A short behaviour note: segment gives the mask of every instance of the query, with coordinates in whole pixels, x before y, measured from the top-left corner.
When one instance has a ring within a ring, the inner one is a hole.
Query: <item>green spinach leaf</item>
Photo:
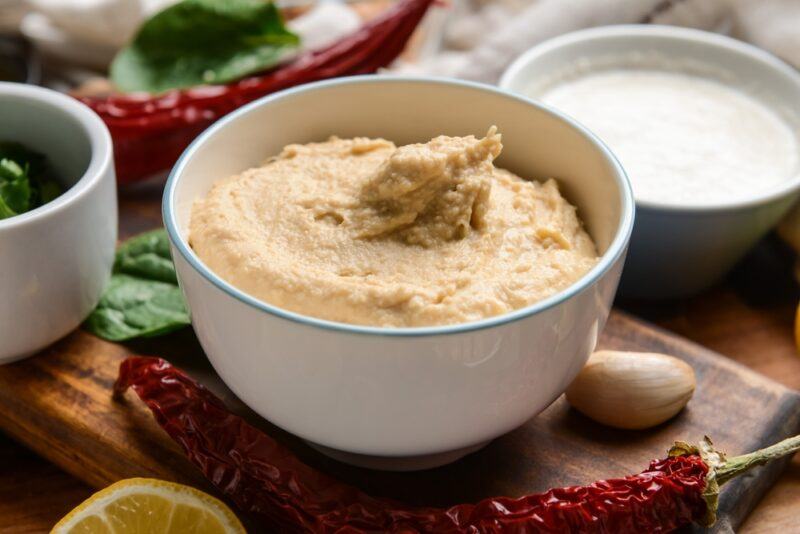
[[[62,191],[61,186],[49,177],[47,165],[44,156],[28,149],[19,143],[13,142],[0,142],[0,219],[11,217],[31,210],[58,197]]]
[[[0,183],[2,183],[15,180],[25,175],[25,173],[18,163],[13,160],[6,158],[0,159]]]
[[[15,162],[25,170],[26,168],[29,175],[36,176],[45,174],[47,165],[44,155],[29,149],[20,143],[11,141],[0,141],[0,159],[7,159]]]
[[[119,274],[114,274],[97,307],[88,318],[85,324],[87,329],[102,338],[113,341],[122,341],[140,337],[150,337],[167,333],[184,327],[189,324],[189,318],[180,289],[176,285]]]
[[[115,259],[114,272],[126,274],[142,278],[177,284],[177,279],[169,248],[169,241],[165,230],[156,230],[138,235],[128,240],[118,248]]]
[[[38,199],[32,194],[33,199],[42,204],[48,203],[61,195],[62,189],[60,185],[53,180],[39,179]]]
[[[16,214],[24,213],[30,209],[31,191],[30,181],[26,171],[21,168],[15,161],[3,158],[0,162],[0,197],[9,208]]]
[[[7,218],[12,217],[18,214],[18,213],[11,209],[0,194],[0,220]]]
[[[299,44],[299,39],[283,25],[279,12],[273,3],[260,0],[184,0],[152,16],[140,29],[131,44],[122,50],[113,61],[110,72],[112,81],[120,89],[128,92],[135,91],[160,92],[176,88],[184,88],[198,85],[226,83],[274,66],[284,59]]]
[[[184,327],[190,324],[189,314],[177,282],[174,266],[170,257],[168,237],[164,230],[157,230],[139,235],[124,242],[117,250],[112,277],[98,305],[84,323],[86,329],[98,336],[111,341],[124,341],[142,337],[150,337],[165,334]]]

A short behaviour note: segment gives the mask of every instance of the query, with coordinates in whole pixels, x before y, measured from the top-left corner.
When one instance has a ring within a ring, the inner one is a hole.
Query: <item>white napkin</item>
[[[120,47],[129,41],[143,20],[152,14],[174,2],[174,0],[28,0],[31,9],[45,18],[54,30],[60,32],[64,39],[114,48]]]
[[[438,8],[428,15],[428,22],[437,17],[441,24],[426,24],[427,44],[426,53],[414,55],[414,64],[400,62],[391,70],[494,82],[514,58],[539,42],[566,32],[599,25],[647,22],[679,25],[732,34],[771,51],[800,68],[800,0],[452,0],[449,10]],[[21,30],[47,54],[67,61],[101,70],[105,69],[117,50],[129,40],[143,21],[152,14],[177,0],[26,0],[30,11],[22,21]],[[355,11],[340,1],[322,1],[305,14],[291,21],[288,26],[301,35],[304,49],[321,47],[354,30],[361,23]],[[4,4],[17,4],[19,0],[0,0]]]
[[[142,23],[153,14],[176,2],[178,0],[27,0],[30,11],[23,19],[20,26],[21,32],[34,42],[45,54],[67,62],[101,71],[105,70],[118,50],[130,41]],[[288,26],[301,37],[301,50],[322,47],[357,29],[362,22],[356,12],[344,4],[336,2],[322,2],[307,12],[289,22]]]
[[[734,9],[734,35],[772,52],[800,69],[800,0],[735,0]]]
[[[445,48],[439,55],[414,65],[404,64],[396,69],[401,72],[442,75],[492,83],[497,81],[502,72],[515,58],[536,44],[564,33],[590,27],[603,25],[647,22],[688,26],[714,31],[727,31],[730,27],[733,16],[729,0],[690,0],[674,1],[652,0],[534,0],[527,2],[500,0],[486,3],[480,2],[475,8],[465,2],[457,3],[444,40]]]

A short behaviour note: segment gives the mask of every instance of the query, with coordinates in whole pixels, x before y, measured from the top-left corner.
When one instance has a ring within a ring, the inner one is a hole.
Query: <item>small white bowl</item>
[[[717,281],[762,237],[774,226],[797,199],[800,192],[800,171],[776,187],[755,193],[749,199],[688,206],[637,200],[637,219],[619,292],[630,297],[663,298],[687,296],[701,291]],[[532,87],[572,67],[589,68],[593,60],[602,60],[604,69],[613,66],[614,56],[626,62],[633,52],[640,54],[639,63],[644,64],[649,56],[704,66],[725,76],[727,83],[753,92],[776,109],[800,116],[800,74],[769,53],[737,40],[708,32],[668,26],[646,25],[621,25],[582,30],[552,39],[532,48],[512,64],[503,75],[499,86],[525,96]]]
[[[0,140],[20,142],[45,156],[66,191],[56,199],[31,211],[0,221],[0,364],[35,353],[77,327],[95,306],[110,275],[117,233],[116,185],[110,134],[101,120],[88,108],[72,98],[50,90],[23,84],[0,83]]]
[[[337,459],[364,466],[391,469],[419,469],[450,462],[524,423],[559,396],[585,363],[607,318],[618,281],[633,220],[632,192],[620,166],[601,142],[574,122],[545,107],[488,86],[449,80],[364,76],[311,84],[266,97],[229,115],[204,132],[180,158],[166,185],[163,209],[179,280],[187,299],[195,331],[213,366],[228,386],[257,413]],[[382,328],[335,323],[286,311],[251,297],[215,275],[194,253],[187,242],[191,206],[218,180],[257,165],[289,144],[324,140],[332,135],[384,137],[400,144],[425,141],[437,135],[481,134],[495,123],[503,136],[504,151],[496,163],[528,178],[556,177],[567,197],[579,207],[579,213],[603,255],[598,264],[577,283],[558,294],[512,313],[467,324],[419,328]]]

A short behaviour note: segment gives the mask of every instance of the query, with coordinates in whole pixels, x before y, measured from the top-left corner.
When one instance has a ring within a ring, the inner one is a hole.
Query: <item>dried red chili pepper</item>
[[[197,135],[220,117],[245,104],[265,95],[297,85],[329,78],[373,73],[389,64],[398,56],[433,0],[400,0],[397,4],[350,35],[322,50],[305,52],[289,63],[259,76],[253,76],[224,86],[209,86],[173,91],[154,97],[147,95],[118,95],[100,98],[84,97],[79,99],[92,108],[106,123],[113,137],[117,175],[120,182],[133,181],[169,168]]]
[[[518,498],[499,497],[443,509],[405,506],[392,500],[372,497],[353,487],[337,481],[299,461],[289,450],[227,409],[220,399],[171,364],[159,358],[133,357],[123,361],[114,392],[120,396],[130,386],[146,404],[164,430],[181,445],[189,458],[221,492],[230,498],[241,510],[255,515],[282,532],[347,533],[382,532],[405,533],[528,533],[532,532],[613,533],[668,532],[691,523],[714,523],[719,485],[753,467],[800,449],[800,435],[761,451],[729,459],[714,450],[708,440],[699,448],[677,442],[666,459],[654,460],[645,471],[628,477],[595,482],[587,486],[561,488]]]

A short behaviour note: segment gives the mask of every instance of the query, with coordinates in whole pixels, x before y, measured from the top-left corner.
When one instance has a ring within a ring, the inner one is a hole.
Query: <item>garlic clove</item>
[[[628,352],[606,350],[593,353],[586,365],[566,391],[567,401],[575,408],[593,420],[609,426],[625,429],[642,429],[655,426],[673,417],[684,408],[694,393],[696,382],[694,371],[687,363],[677,358],[663,354]]]

